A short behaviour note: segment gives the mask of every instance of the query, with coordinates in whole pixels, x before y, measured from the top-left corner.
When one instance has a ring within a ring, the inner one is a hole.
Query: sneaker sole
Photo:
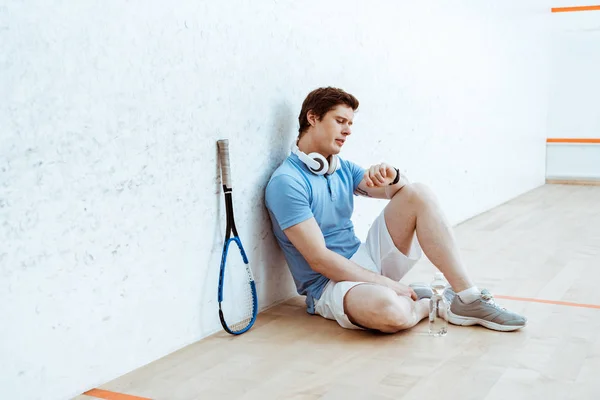
[[[479,324],[489,329],[499,331],[505,332],[514,331],[525,327],[525,324],[516,326],[512,325],[502,325],[492,322],[484,320],[478,318],[458,316],[450,311],[448,315],[448,321],[454,325],[465,326],[470,326]]]

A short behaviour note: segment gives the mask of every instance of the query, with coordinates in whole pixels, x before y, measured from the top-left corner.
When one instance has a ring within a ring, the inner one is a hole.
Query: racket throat
[[[233,205],[231,190],[225,194],[226,216],[227,225],[226,228],[226,235],[225,240],[229,239],[232,232],[234,236],[239,236],[235,225]]]

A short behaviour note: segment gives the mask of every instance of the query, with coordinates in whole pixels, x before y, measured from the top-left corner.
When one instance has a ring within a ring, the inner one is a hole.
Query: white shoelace
[[[493,296],[487,289],[483,289],[481,292],[481,296],[484,301],[488,304],[501,311],[505,311],[507,309],[504,307],[502,307],[496,303]]]

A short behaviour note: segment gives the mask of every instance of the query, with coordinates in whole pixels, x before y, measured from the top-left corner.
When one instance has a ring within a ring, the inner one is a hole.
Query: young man
[[[306,296],[307,311],[338,322],[340,326],[350,329],[368,329],[391,333],[412,327],[428,315],[428,295],[426,289],[414,289],[399,282],[419,259],[423,251],[431,261],[446,277],[452,288],[445,293],[451,302],[449,322],[459,325],[479,324],[493,330],[510,331],[525,327],[525,318],[498,306],[489,292],[479,290],[470,279],[461,259],[451,230],[432,192],[423,184],[411,183],[393,166],[385,163],[374,165],[366,170],[337,156],[350,135],[354,116],[359,104],[355,97],[340,89],[328,87],[314,90],[305,98],[299,117],[299,137],[289,156],[273,174],[266,188],[266,206],[269,212],[275,236],[284,253],[299,294]],[[364,244],[355,234],[351,220],[354,195],[391,200],[370,228]]]

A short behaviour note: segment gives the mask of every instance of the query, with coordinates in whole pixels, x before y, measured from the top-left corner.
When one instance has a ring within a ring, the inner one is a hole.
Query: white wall
[[[600,11],[589,12],[560,13],[552,16],[551,33],[552,40],[550,94],[549,103],[548,138],[600,138]],[[548,178],[600,179],[600,145],[590,144],[549,143],[547,147],[546,174]],[[593,1],[582,5],[593,5]]]
[[[546,177],[550,180],[595,180],[600,179],[600,144],[592,143],[587,143],[583,144],[577,143],[549,143],[547,146],[546,169]]]
[[[303,97],[316,86],[331,85],[346,88],[362,101],[352,136],[343,155],[367,166],[385,160],[399,166],[410,178],[428,183],[437,191],[453,223],[458,222],[543,184],[548,82],[545,7],[513,1],[488,6],[476,1],[441,3],[336,1],[309,5],[301,2],[210,2],[32,1],[4,2],[0,7],[0,235],[0,383],[2,397],[14,399],[64,399],[101,384],[219,330],[215,299],[219,257],[225,223],[216,156],[216,139],[230,138],[239,229],[253,264],[262,308],[294,294],[291,278],[274,241],[263,203],[263,190],[270,173],[285,156],[297,130],[297,117]],[[363,234],[384,203],[359,199],[355,221],[358,234]]]

